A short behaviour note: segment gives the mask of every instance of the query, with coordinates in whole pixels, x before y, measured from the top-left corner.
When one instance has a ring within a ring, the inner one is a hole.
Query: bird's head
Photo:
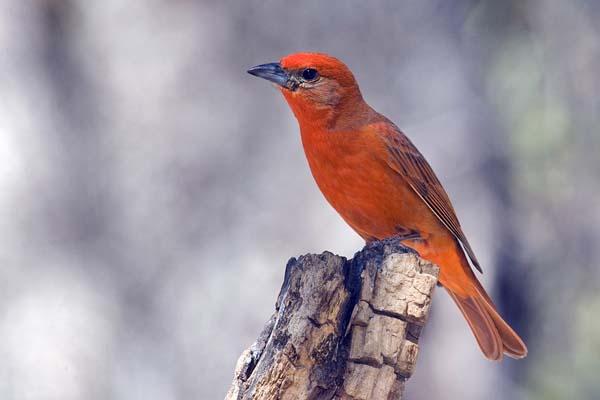
[[[302,127],[305,124],[319,124],[331,128],[348,119],[353,114],[360,114],[365,105],[357,83],[352,73],[346,65],[334,57],[319,53],[296,53],[284,57],[278,62],[259,65],[250,69],[248,73],[276,83],[287,101]]]

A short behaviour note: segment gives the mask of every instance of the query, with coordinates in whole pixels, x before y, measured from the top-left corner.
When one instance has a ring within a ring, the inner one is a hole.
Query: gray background
[[[417,370],[409,386],[409,399],[592,399],[600,397],[600,284],[598,263],[600,259],[600,80],[599,1],[293,1],[115,1],[0,1],[0,399],[220,399],[227,391],[238,354],[251,343],[272,311],[288,257],[327,250],[350,257],[364,245],[326,203],[312,180],[301,148],[297,124],[280,94],[268,84],[244,73],[247,68],[298,51],[324,51],[341,58],[353,69],[368,102],[403,128],[430,161],[453,200],[462,224],[485,270],[483,281],[507,318],[525,338],[531,353],[525,361],[485,361],[459,312],[442,290],[437,291]]]

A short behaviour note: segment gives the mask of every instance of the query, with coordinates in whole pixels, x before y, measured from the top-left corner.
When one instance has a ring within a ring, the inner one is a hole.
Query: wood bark
[[[253,345],[242,353],[237,364],[232,385],[225,400],[270,399],[328,399],[366,400],[401,399],[406,382],[413,373],[419,351],[418,338],[426,322],[439,271],[437,267],[419,257],[392,238],[368,245],[351,260],[326,252],[319,255],[311,254],[291,259],[287,264],[284,282],[276,303],[276,310]]]

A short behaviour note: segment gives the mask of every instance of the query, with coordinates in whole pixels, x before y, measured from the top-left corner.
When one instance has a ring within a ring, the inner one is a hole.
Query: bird
[[[423,258],[439,266],[439,282],[447,291],[466,320],[484,356],[491,360],[500,361],[504,355],[518,359],[527,356],[527,347],[520,337],[501,316],[472,269],[483,271],[464,233],[448,195],[428,162],[411,141],[394,123],[376,111],[364,100],[354,75],[346,65],[336,58],[322,53],[302,52],[288,55],[275,62],[258,65],[249,69],[247,73],[273,82],[281,92],[298,121],[302,144],[312,175],[324,197],[350,227],[368,243],[397,236],[400,243],[414,250]]]

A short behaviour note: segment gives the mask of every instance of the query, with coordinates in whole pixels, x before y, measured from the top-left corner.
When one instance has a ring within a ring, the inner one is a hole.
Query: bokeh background
[[[443,290],[437,291],[417,370],[409,386],[409,399],[596,399],[600,397],[600,143],[600,2],[592,0],[376,1],[120,1],[2,0],[0,7],[0,399],[220,399],[226,394],[239,353],[252,343],[273,310],[288,257],[327,250],[350,257],[364,245],[327,204],[312,181],[301,147],[297,124],[280,94],[269,84],[245,74],[246,69],[296,51],[325,51],[345,61],[354,71],[368,102],[403,128],[430,161],[453,200],[463,226],[484,267],[483,281],[508,320],[522,333],[531,350],[527,360],[492,363],[484,360],[458,311]]]

